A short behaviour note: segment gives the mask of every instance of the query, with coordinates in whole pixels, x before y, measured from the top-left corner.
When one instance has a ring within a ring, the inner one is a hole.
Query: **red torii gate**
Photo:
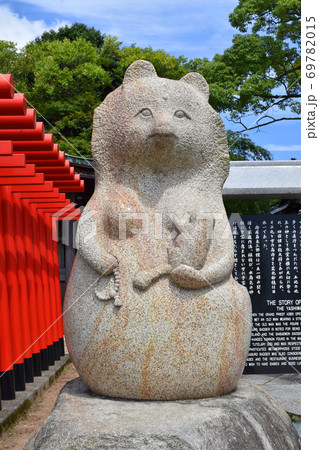
[[[81,211],[65,197],[65,193],[84,191],[84,182],[65,158],[64,152],[59,151],[58,145],[54,144],[52,134],[45,134],[43,122],[36,122],[35,109],[28,109],[25,94],[15,94],[12,74],[0,75],[0,201],[1,205],[0,222],[0,380],[2,400],[15,399],[15,391],[24,390],[26,382],[31,382],[64,354],[63,330],[57,241],[51,237],[57,235],[57,220],[75,220],[80,217]]]

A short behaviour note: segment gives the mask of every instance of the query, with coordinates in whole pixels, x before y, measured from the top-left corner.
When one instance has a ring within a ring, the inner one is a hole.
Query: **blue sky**
[[[18,1],[0,0],[0,39],[16,41],[19,48],[46,30],[78,22],[94,27],[103,33],[115,36],[126,45],[135,44],[142,47],[150,46],[154,49],[162,49],[176,56],[183,55],[188,58],[206,57],[210,59],[217,53],[221,53],[231,45],[232,37],[238,31],[231,27],[228,21],[228,16],[233,10],[237,4],[237,0],[162,0],[155,1],[149,0],[58,0],[52,1],[40,0]],[[249,137],[258,144],[268,149],[272,152],[274,159],[288,159],[292,157],[300,159],[300,121],[288,121],[275,124],[249,132]],[[226,128],[236,128],[227,120],[227,116],[222,115]],[[255,118],[250,121],[254,122]]]

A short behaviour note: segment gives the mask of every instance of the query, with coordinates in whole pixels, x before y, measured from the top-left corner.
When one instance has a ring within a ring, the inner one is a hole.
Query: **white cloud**
[[[82,15],[93,17],[102,17],[106,19],[109,17],[116,18],[117,14],[119,20],[123,15],[132,14],[137,18],[144,14],[148,16],[152,15],[155,20],[158,15],[168,14],[172,10],[176,10],[183,14],[185,18],[191,22],[194,17],[194,13],[206,20],[208,14],[213,14],[216,18],[216,11],[225,6],[229,8],[234,9],[237,4],[237,0],[197,0],[195,3],[194,0],[159,0],[155,1],[143,0],[108,0],[73,0],[57,0],[53,1],[43,0],[15,0],[19,3],[32,5],[43,9],[43,11],[75,16]],[[190,12],[188,18],[184,13]],[[152,22],[147,24],[152,27]]]
[[[25,17],[21,17],[17,14],[11,11],[7,5],[0,5],[0,40],[12,41],[17,43],[18,48],[21,48],[36,37],[40,35],[45,31],[51,29],[57,30],[60,26],[69,25],[69,22],[63,21],[55,21],[54,23],[48,24],[42,20],[34,20],[36,21],[29,20]]]
[[[283,151],[292,152],[300,152],[301,148],[300,144],[285,145],[267,144],[269,145],[264,145],[265,148],[271,152],[277,152],[275,151],[285,152]]]
[[[31,11],[35,9],[47,22],[49,17],[57,17],[73,22],[78,22],[93,26],[103,33],[114,35],[127,46],[135,42],[137,46],[145,47],[150,45],[155,49],[164,49],[168,52],[177,56],[183,54],[191,58],[204,56],[212,58],[216,52],[222,52],[226,47],[230,46],[232,37],[234,31],[228,21],[228,15],[237,4],[237,0],[159,0],[155,1],[145,0],[67,0],[48,0],[15,0],[14,5],[14,10],[19,13],[19,3],[27,14],[28,22],[32,19]]]

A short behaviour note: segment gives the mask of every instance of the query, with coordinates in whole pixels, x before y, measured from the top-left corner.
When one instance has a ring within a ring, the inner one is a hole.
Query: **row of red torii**
[[[84,182],[80,178],[53,140],[52,134],[45,134],[43,122],[36,122],[35,110],[27,107],[26,95],[14,92],[14,83],[12,75],[0,75],[0,273],[0,383],[2,400],[14,399],[16,391],[25,390],[27,382],[33,382],[35,376],[39,376],[64,355],[63,331],[57,236],[58,220],[77,220],[82,212],[68,199],[64,193],[84,191]]]

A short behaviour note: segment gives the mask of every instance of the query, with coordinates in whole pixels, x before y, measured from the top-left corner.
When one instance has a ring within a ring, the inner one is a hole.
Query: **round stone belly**
[[[250,334],[250,301],[246,290],[237,284],[232,279],[213,288],[197,291],[186,291],[170,283],[169,279],[163,277],[144,292],[133,289],[128,293],[123,306],[117,307],[112,300],[104,302],[98,299],[94,292],[94,284],[90,287],[98,275],[79,256],[73,269],[66,296],[64,317],[66,340],[72,360],[84,381],[93,392],[112,397],[165,400],[210,397],[231,391],[235,386],[243,370],[249,346]],[[81,283],[84,269],[86,276],[86,289]]]

